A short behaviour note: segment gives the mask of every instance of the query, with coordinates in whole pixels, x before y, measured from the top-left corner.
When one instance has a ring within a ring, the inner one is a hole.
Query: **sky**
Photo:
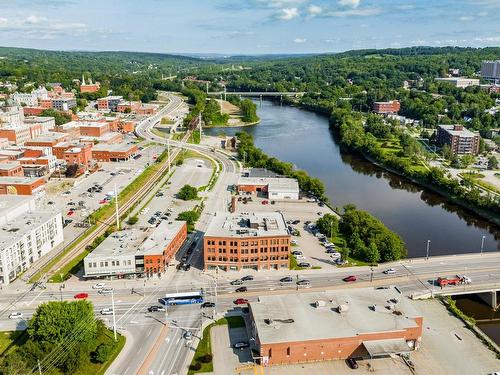
[[[500,46],[500,0],[97,0],[0,0],[0,46],[6,46],[61,50],[117,50],[171,53],[269,54],[337,52],[356,49],[375,48],[394,48],[423,45],[438,46]]]

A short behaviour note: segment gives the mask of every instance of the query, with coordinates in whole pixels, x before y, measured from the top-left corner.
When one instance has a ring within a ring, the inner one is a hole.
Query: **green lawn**
[[[177,141],[181,141],[183,137],[184,137],[186,133],[184,132],[175,132],[177,133],[173,133],[171,139]]]
[[[211,345],[210,332],[211,328],[215,326],[224,325],[228,325],[229,328],[235,328],[244,327],[245,323],[243,317],[239,316],[233,316],[220,319],[206,327],[203,331],[203,336],[199,343],[195,353],[189,370],[188,375],[198,373],[213,372],[213,361],[202,363],[199,359],[207,355],[213,356]],[[202,367],[198,370],[194,370],[190,368],[196,363],[200,363]]]
[[[11,350],[25,343],[28,337],[25,331],[7,331],[3,332],[0,332],[0,358],[5,354],[7,350]]]

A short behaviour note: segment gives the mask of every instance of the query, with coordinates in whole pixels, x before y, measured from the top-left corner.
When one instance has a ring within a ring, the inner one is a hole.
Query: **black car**
[[[243,283],[242,280],[238,279],[236,280],[234,280],[229,283],[232,285],[241,285]]]
[[[249,343],[247,342],[238,342],[234,344],[234,348],[237,349],[242,349],[248,347],[249,347]]]
[[[181,258],[181,262],[186,262],[188,260],[188,256],[186,255],[185,255]]]
[[[295,225],[300,223],[300,220],[294,220],[292,223]]]
[[[358,367],[358,365],[355,359],[353,358],[348,358],[347,357],[346,362],[351,369],[357,369]]]
[[[155,224],[156,220],[157,219],[151,218],[148,220],[149,225],[150,224]]]
[[[254,277],[252,275],[248,275],[243,277],[242,276],[241,281],[249,281],[254,280]]]
[[[298,263],[298,266],[302,268],[310,268],[311,266],[311,264],[306,262],[300,262],[302,263]]]
[[[191,267],[191,265],[186,263],[182,263],[178,265],[178,269],[184,271],[189,271]]]
[[[215,307],[215,303],[211,302],[204,302],[201,306],[201,308],[211,308]]]
[[[287,277],[282,278],[281,277],[280,282],[287,283],[293,282],[293,278],[289,276]]]
[[[300,285],[310,285],[310,281],[305,279],[297,281],[297,283],[295,284]]]
[[[243,286],[238,288],[234,291],[239,292],[245,292],[247,291],[247,287]]]
[[[165,308],[161,306],[151,306],[149,307],[148,308],[148,312],[154,312],[165,311]]]

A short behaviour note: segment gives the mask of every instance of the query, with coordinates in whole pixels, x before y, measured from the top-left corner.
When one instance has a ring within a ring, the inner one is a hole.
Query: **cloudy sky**
[[[116,50],[187,53],[261,54],[266,53],[305,53],[334,52],[364,48],[378,48],[423,45],[443,46],[448,45],[471,46],[500,46],[500,0],[98,0],[0,0],[0,46],[10,46],[72,50]]]

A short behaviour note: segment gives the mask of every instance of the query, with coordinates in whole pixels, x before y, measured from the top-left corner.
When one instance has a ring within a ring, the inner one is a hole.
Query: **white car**
[[[113,288],[103,288],[99,290],[99,293],[104,295],[111,294],[113,292]]]
[[[329,247],[333,247],[334,249],[335,245],[336,244],[326,241],[328,242],[323,243],[324,246],[328,248]]]
[[[113,313],[113,309],[111,308],[105,308],[100,311],[101,315],[112,315]]]
[[[23,313],[19,312],[14,312],[9,315],[9,319],[22,319],[23,317]]]
[[[98,283],[96,284],[95,284],[91,287],[94,289],[100,289],[104,288],[105,284],[103,283]]]
[[[324,238],[325,237],[322,233],[318,232],[315,234],[316,239],[317,238]]]
[[[304,260],[307,258],[303,255],[294,255],[297,260]]]
[[[298,241],[294,239],[292,239],[290,243],[293,245],[297,245],[298,243]]]
[[[382,272],[385,274],[395,274],[396,272],[397,271],[393,268],[390,268]]]

